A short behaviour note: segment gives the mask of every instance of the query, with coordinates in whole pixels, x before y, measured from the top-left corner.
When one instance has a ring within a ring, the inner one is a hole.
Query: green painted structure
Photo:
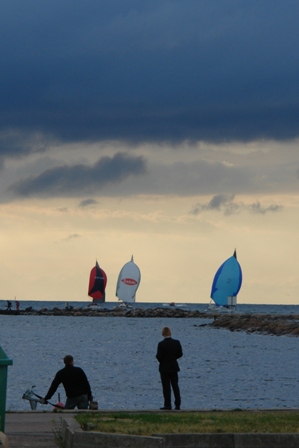
[[[5,421],[6,403],[7,381],[7,366],[13,364],[13,360],[8,358],[1,346],[0,347],[0,429],[3,433],[4,432],[5,426]]]

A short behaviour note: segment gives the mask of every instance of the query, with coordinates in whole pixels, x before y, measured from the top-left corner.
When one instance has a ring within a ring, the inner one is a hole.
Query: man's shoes
[[[181,407],[177,406],[176,405],[175,410],[180,410],[180,408]]]
[[[171,407],[169,407],[163,406],[165,407],[160,407],[160,410],[171,410]]]

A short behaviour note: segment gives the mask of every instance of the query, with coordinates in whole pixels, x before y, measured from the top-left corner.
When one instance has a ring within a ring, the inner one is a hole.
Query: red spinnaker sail
[[[90,278],[89,282],[88,295],[93,298],[93,302],[105,302],[105,290],[107,282],[107,277],[105,272],[99,266],[98,262],[96,260],[96,264],[92,269],[90,273]]]

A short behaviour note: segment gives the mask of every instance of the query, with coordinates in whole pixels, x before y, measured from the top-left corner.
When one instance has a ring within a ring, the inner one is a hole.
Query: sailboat
[[[216,306],[217,307],[224,307],[228,309],[234,309],[236,305],[237,295],[241,287],[242,283],[242,272],[241,267],[237,259],[236,249],[233,255],[229,258],[220,266],[215,275],[212,285],[211,294],[211,298]]]
[[[135,302],[136,298],[136,292],[139,286],[141,277],[140,271],[139,267],[135,263],[132,254],[131,260],[124,265],[120,271],[117,282],[116,291],[116,295],[121,302],[122,300],[123,306],[129,306],[126,304]]]
[[[105,301],[105,290],[107,282],[107,278],[106,274],[103,269],[99,266],[98,262],[96,260],[96,265],[91,269],[89,283],[88,291],[88,295],[93,298],[93,302],[100,303],[106,302]]]

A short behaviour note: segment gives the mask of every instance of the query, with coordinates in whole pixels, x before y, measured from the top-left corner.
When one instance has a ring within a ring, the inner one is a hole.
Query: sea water
[[[83,368],[90,382],[94,398],[102,410],[154,410],[163,405],[162,392],[156,356],[157,343],[161,340],[161,328],[166,325],[172,329],[173,336],[181,341],[184,354],[180,361],[179,383],[182,397],[182,409],[278,409],[299,408],[299,384],[298,371],[299,339],[294,337],[251,334],[244,332],[231,332],[225,329],[216,329],[209,327],[210,319],[187,318],[146,318],[100,317],[0,315],[0,345],[14,364],[8,367],[7,410],[30,410],[29,402],[22,399],[23,393],[34,384],[36,394],[45,395],[57,371],[64,366],[62,359],[66,354],[73,354],[76,365]],[[274,308],[274,313],[298,314],[298,306],[278,310]],[[56,403],[60,392],[62,402],[66,400],[64,390],[61,385],[50,402]],[[38,410],[51,410],[52,405],[38,405]],[[45,306],[45,302],[37,302],[34,308],[39,309]],[[256,312],[251,305],[251,310],[246,312]],[[142,306],[149,307],[149,303]]]

